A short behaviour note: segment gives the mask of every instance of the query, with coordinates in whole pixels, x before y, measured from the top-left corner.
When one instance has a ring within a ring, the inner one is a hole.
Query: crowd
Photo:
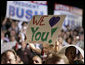
[[[47,44],[43,43],[44,44],[40,43],[38,43],[34,42],[36,43],[30,42],[30,43],[28,42],[27,44],[26,39],[27,41],[26,32],[27,28],[29,23],[28,22],[15,20],[9,18],[5,18],[1,24],[1,64],[84,64],[84,58],[80,52],[75,46],[76,46],[83,50],[84,52],[84,31],[83,27],[78,26],[74,28],[70,28],[70,26],[68,25],[64,26],[66,27],[65,29],[61,29],[55,42],[55,44],[49,44],[51,45]],[[63,46],[64,48],[65,46],[69,46],[65,49],[65,54],[63,53],[57,53],[62,50]],[[74,46],[70,46],[68,45],[76,45]]]

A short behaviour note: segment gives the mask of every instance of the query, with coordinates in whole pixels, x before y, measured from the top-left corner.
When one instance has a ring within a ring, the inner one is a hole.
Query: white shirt
[[[64,46],[69,45],[65,40],[64,40],[62,44]]]
[[[39,48],[40,44],[36,44],[35,47],[38,49],[40,49],[40,46]]]

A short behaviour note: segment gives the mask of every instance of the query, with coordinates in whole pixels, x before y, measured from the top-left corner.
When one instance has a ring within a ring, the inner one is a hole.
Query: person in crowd
[[[80,63],[83,64],[84,63],[84,59],[81,53],[80,52],[79,50],[78,53],[76,56],[76,58],[75,58],[73,63],[75,64],[79,64]],[[79,60],[79,63],[78,62]]]
[[[63,38],[60,36],[58,36],[58,39],[55,43],[55,52],[56,52],[60,51],[63,46],[62,44],[63,42]]]
[[[66,33],[68,37],[71,36],[71,30],[67,30],[69,31],[66,31]]]
[[[33,55],[29,49],[28,50],[27,45],[25,41],[21,42],[21,48],[17,50],[17,53],[19,57],[20,57],[24,64],[31,64],[32,63],[32,59]]]
[[[63,60],[65,59],[60,56],[56,54],[52,54],[51,56],[47,58],[45,64],[68,64],[64,62],[67,60]]]
[[[54,46],[55,45],[51,44],[49,46],[49,52],[48,50],[49,54],[51,53],[54,53]]]
[[[21,32],[24,34],[26,34],[26,32],[28,25],[27,27],[27,22],[23,22],[22,24],[22,28]]]
[[[41,45],[37,43],[38,44],[34,43],[29,43],[29,45],[30,49],[33,54],[33,55],[37,55],[41,56],[41,51],[42,51],[39,46]]]
[[[63,38],[65,33],[66,32],[62,29],[61,28],[59,35],[60,36]]]
[[[70,64],[73,64],[74,60],[76,57],[76,48],[72,46],[71,46],[67,48],[66,47],[65,54],[68,59]]]
[[[77,44],[75,44],[84,50],[84,34],[80,34],[79,36],[79,40]]]
[[[63,44],[67,45],[71,45],[73,40],[73,38],[74,37],[70,36],[66,39],[66,43]]]
[[[18,36],[19,38],[19,42],[24,41],[25,41],[26,37],[26,33],[25,35],[24,31],[21,31]]]
[[[12,50],[8,50],[4,52],[1,56],[1,64],[18,64],[17,58],[17,54]]]
[[[75,36],[74,34],[72,44],[76,45],[78,43],[79,37],[80,36]]]
[[[20,33],[19,32],[19,29],[17,25],[16,20],[14,20],[13,22],[12,20],[11,27],[10,26],[9,31],[14,30],[15,30],[16,34]]]
[[[49,55],[49,45],[44,43],[43,42],[43,47],[42,58],[43,63],[45,63],[46,60],[48,55]]]
[[[11,23],[11,27],[9,29],[10,31],[14,29],[15,31],[16,27],[15,21],[12,21]]]
[[[84,29],[81,25],[78,29],[79,33],[80,34],[84,34]]]
[[[39,56],[35,56],[32,58],[33,64],[42,64],[42,60]]]
[[[63,46],[70,45],[75,45],[83,49],[84,51],[84,31],[83,27],[78,27],[80,26],[73,28],[72,28],[68,25],[67,24],[65,29],[66,30],[62,29],[61,30],[56,41],[54,45],[51,45],[43,43],[43,45],[40,45],[42,44],[36,42],[34,43],[29,43],[25,42],[27,38],[26,36],[27,26],[28,28],[28,23],[24,21],[20,22],[12,19],[10,18],[5,18],[2,23],[1,30],[1,43],[2,49],[0,50],[4,51],[0,54],[2,54],[1,57],[1,64],[42,64],[46,62],[46,64],[70,64],[68,63],[73,64],[81,64],[79,63],[83,64],[85,62],[82,62],[82,58],[83,59],[80,53],[79,54],[75,54],[78,53],[76,49],[76,48],[73,47],[73,46],[66,48],[65,55],[65,56],[61,54],[57,54],[58,50],[59,52]],[[6,51],[7,47],[9,47],[9,49],[13,49],[11,48],[12,46],[15,51],[14,53],[14,51],[10,50]],[[6,43],[10,43],[8,44],[4,44],[6,45],[2,44],[5,42]],[[17,52],[18,56],[17,56],[15,52],[16,52]],[[4,48],[5,46],[5,50]],[[4,52],[5,51],[7,52]]]
[[[14,48],[15,50],[16,51],[21,48],[21,43],[26,41],[27,37],[26,39],[26,35],[18,34],[17,38],[16,39],[17,42]],[[27,48],[27,43],[26,46]]]
[[[80,60],[77,60],[72,63],[76,64],[84,64],[84,62]]]
[[[10,36],[10,42],[16,42],[15,36]]]
[[[65,26],[66,30],[64,31],[68,32],[66,31],[71,30],[71,29],[69,24]]]
[[[1,44],[3,44],[5,42],[9,42],[9,39],[5,37],[5,31],[1,31]]]
[[[10,36],[16,36],[16,31],[14,29],[10,31]]]
[[[78,33],[77,29],[74,29],[73,31],[73,35],[78,36],[79,32]]]
[[[18,64],[24,64],[21,60],[21,59],[17,54],[17,60]]]
[[[66,33],[67,32],[64,32],[63,39],[63,40],[67,40],[65,39],[69,37]]]
[[[58,54],[57,52],[58,57],[59,56],[64,60],[65,64],[69,64],[69,60],[68,59],[65,55],[66,54]]]
[[[73,30],[71,28],[70,33],[71,34],[69,35],[74,36],[73,34]]]
[[[5,17],[5,18],[2,23],[2,30],[7,30],[11,27],[11,23],[10,19]]]
[[[10,43],[12,43],[13,47],[17,44],[17,42],[15,38],[15,36],[11,36],[10,39]]]

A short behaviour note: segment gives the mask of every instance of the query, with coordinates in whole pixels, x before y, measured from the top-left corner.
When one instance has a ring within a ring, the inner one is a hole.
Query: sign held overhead
[[[46,15],[42,16],[38,15],[39,16],[33,16],[33,17],[29,24],[28,23],[27,33],[26,31],[27,37],[27,42],[32,41],[34,41],[38,43],[38,42],[49,43],[50,44],[54,44],[56,40],[58,34],[61,29],[62,25],[63,22],[66,16],[64,15],[54,15],[56,16],[52,15]]]

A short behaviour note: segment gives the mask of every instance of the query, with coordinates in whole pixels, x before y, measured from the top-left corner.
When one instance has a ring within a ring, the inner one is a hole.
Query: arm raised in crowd
[[[12,22],[13,22],[13,19],[12,21],[11,16],[9,16],[9,21]]]
[[[5,17],[2,23],[2,25],[5,25],[7,21],[7,18]]]
[[[5,17],[2,23],[2,25],[5,25],[8,20],[8,18]],[[11,16],[9,16],[9,20],[11,23],[12,21]]]
[[[35,52],[39,54],[41,54],[41,49],[36,48],[33,43],[30,43],[29,45],[31,49]]]

